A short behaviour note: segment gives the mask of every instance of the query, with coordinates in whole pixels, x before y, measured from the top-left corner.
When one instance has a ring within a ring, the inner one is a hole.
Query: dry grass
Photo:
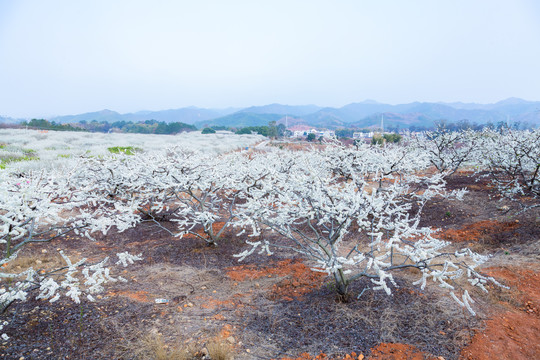
[[[217,340],[208,343],[206,347],[208,354],[212,360],[234,360],[234,350],[232,346],[228,343]]]
[[[161,336],[156,334],[147,335],[147,336],[137,344],[139,346],[133,351],[137,359],[144,360],[188,360],[197,359],[197,353],[194,347],[189,346],[185,347],[177,347],[166,344]]]
[[[47,271],[59,268],[66,266],[66,263],[58,253],[41,253],[33,254],[29,253],[27,254],[21,254],[15,259],[4,265],[2,272],[11,273],[19,273],[31,267],[38,271],[42,270]],[[74,263],[80,259],[70,256],[70,258]]]
[[[202,359],[217,360],[234,360],[234,348],[224,340],[219,338],[214,338],[206,343],[206,346],[191,344],[192,345],[175,346],[167,344],[163,339],[162,334],[153,333],[143,337],[140,341],[131,344],[131,348],[124,352],[129,353],[137,359],[142,360],[198,360]]]

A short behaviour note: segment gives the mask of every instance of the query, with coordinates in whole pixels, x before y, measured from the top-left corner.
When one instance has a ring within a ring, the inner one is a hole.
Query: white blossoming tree
[[[396,286],[392,273],[397,270],[406,268],[415,269],[419,275],[417,283],[423,288],[430,279],[442,287],[449,289],[453,297],[457,299],[455,292],[460,289],[457,278],[467,278],[470,283],[485,290],[485,283],[494,280],[481,274],[474,269],[487,259],[466,249],[456,252],[444,252],[447,242],[436,239],[433,229],[418,226],[423,205],[435,196],[445,196],[443,174],[419,177],[412,170],[390,174],[382,169],[369,172],[369,178],[350,162],[347,178],[335,174],[335,157],[326,157],[328,152],[341,150],[331,149],[323,153],[312,152],[289,154],[280,153],[278,158],[273,154],[260,155],[258,161],[268,165],[276,162],[275,158],[290,165],[277,167],[261,180],[259,186],[250,188],[236,225],[242,228],[250,227],[253,241],[248,241],[250,248],[237,256],[241,260],[256,251],[271,253],[272,247],[287,248],[317,262],[319,267],[334,278],[337,293],[344,298],[348,297],[349,286],[352,281],[363,277],[371,280],[374,290],[383,290],[390,294],[390,284]],[[468,292],[463,290],[459,302],[473,313]],[[373,174],[390,178],[382,187]],[[355,159],[355,156],[343,156],[342,159]],[[461,192],[452,195],[460,197]]]
[[[539,207],[538,201],[540,197],[540,129],[520,131],[506,129],[501,132],[486,130],[479,139],[480,143],[480,155],[477,162],[480,171],[486,171],[496,189],[506,198],[515,199],[521,197],[528,197],[535,200],[534,204],[524,208]]]
[[[69,171],[14,174],[6,170],[0,172],[0,246],[2,253],[0,260],[1,269],[6,265],[15,260],[23,247],[29,244],[44,243],[73,232],[83,234],[91,239],[91,233],[99,231],[105,234],[113,226],[122,230],[134,225],[137,221],[132,212],[123,206],[109,206],[111,199],[101,197],[100,183],[81,181],[85,168],[76,165]],[[109,270],[106,266],[108,258],[96,264],[89,264],[85,258],[73,264],[65,254],[60,252],[67,265],[58,269],[50,269],[46,272],[28,268],[17,273],[0,270],[0,312],[4,312],[14,301],[25,301],[31,292],[38,292],[37,298],[48,299],[52,302],[58,300],[62,293],[77,302],[84,293],[89,300],[93,300],[93,294],[102,291],[104,283],[123,279],[111,277]],[[126,253],[118,254],[120,264],[124,265],[142,258]]]
[[[430,163],[440,172],[447,176],[454,174],[460,168],[476,157],[477,143],[477,134],[471,130],[449,131],[443,127],[439,127],[437,130],[427,132],[421,136],[414,136],[406,139],[410,141],[410,146],[417,148],[423,155],[428,157]]]
[[[104,159],[90,159],[87,165],[92,175],[91,183],[98,182],[103,183],[103,195],[115,206],[122,204],[136,209],[141,221],[151,221],[163,230],[180,237],[190,234],[205,241],[209,245],[216,246],[235,215],[236,201],[240,192],[239,184],[244,184],[240,180],[240,176],[249,176],[250,172],[245,172],[247,158],[238,153],[234,153],[216,156],[174,148],[165,151],[133,156],[117,156]],[[175,222],[178,230],[171,230],[162,224],[164,220]]]

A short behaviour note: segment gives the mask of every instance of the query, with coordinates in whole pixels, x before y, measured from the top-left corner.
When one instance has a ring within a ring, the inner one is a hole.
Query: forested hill
[[[349,104],[342,107],[321,107],[314,105],[293,105],[273,104],[243,108],[209,109],[190,107],[157,111],[144,111],[123,114],[108,110],[49,118],[48,121],[58,124],[72,124],[96,122],[118,123],[125,122],[138,123],[152,121],[159,123],[181,123],[202,128],[207,126],[238,127],[267,125],[271,120],[289,126],[297,124],[334,129],[352,127],[370,127],[379,125],[383,118],[385,125],[399,128],[420,127],[428,127],[441,120],[452,122],[466,121],[479,124],[507,122],[524,124],[534,127],[540,126],[540,101],[528,101],[516,98],[510,98],[493,104],[484,104],[456,102],[452,103],[415,102],[395,105],[381,103],[371,100]],[[10,117],[2,123],[15,122]]]

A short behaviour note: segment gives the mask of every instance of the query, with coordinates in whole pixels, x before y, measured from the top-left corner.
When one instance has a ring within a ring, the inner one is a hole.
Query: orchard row
[[[273,149],[225,153],[219,156],[177,148],[95,157],[73,157],[58,167],[22,172],[8,168],[0,171],[0,243],[2,254],[0,265],[13,261],[24,246],[31,243],[46,242],[73,232],[89,237],[98,232],[106,234],[113,228],[123,231],[143,221],[151,221],[173,236],[182,237],[190,234],[215,247],[231,236],[247,235],[246,250],[236,255],[240,261],[256,252],[272,253],[276,248],[287,249],[306,258],[316,271],[324,271],[335,280],[336,290],[341,297],[348,297],[350,282],[360,278],[370,278],[372,290],[382,290],[390,294],[396,270],[407,268],[417,273],[416,284],[423,288],[430,282],[446,289],[457,302],[473,313],[468,288],[478,287],[487,292],[486,284],[495,280],[480,273],[477,268],[488,259],[467,249],[447,251],[449,243],[438,239],[435,229],[419,226],[424,206],[437,196],[461,200],[466,191],[446,191],[444,180],[459,168],[466,168],[481,176],[488,176],[501,194],[513,199],[527,196],[527,206],[537,206],[540,195],[540,131],[432,132],[420,137],[405,137],[400,144],[368,145],[360,142],[348,147],[337,143],[296,151]],[[43,273],[30,268],[18,273],[0,271],[0,278],[11,279],[0,283],[0,303],[5,309],[14,301],[24,301],[33,291],[39,297],[55,301],[63,294],[78,302],[83,295],[92,300],[95,293],[102,291],[105,283],[123,279],[111,276],[105,260],[97,264],[89,264],[84,260],[73,263],[63,254],[66,264],[63,270]],[[119,252],[116,264],[125,266],[145,256]],[[163,220],[173,221],[174,229],[162,225]]]

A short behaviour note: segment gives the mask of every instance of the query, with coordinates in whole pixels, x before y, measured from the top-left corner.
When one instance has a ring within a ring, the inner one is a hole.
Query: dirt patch
[[[360,354],[368,354],[371,349],[383,342],[400,343],[404,342],[417,344],[419,350],[449,359],[456,359],[462,347],[469,343],[471,334],[467,326],[473,326],[475,319],[465,318],[455,304],[449,306],[448,302],[441,303],[428,294],[421,296],[415,292],[394,290],[392,297],[380,292],[367,291],[357,300],[355,296],[350,303],[339,303],[335,301],[335,294],[331,286],[324,286],[307,294],[300,300],[282,301],[264,308],[255,309],[244,314],[249,320],[244,326],[246,344],[253,334],[266,339],[267,349],[260,348],[256,355],[263,358],[277,357],[298,357],[303,352],[314,354],[322,353],[332,359],[342,357],[353,352]],[[367,279],[351,284],[353,294],[359,294],[363,288],[371,284]],[[403,282],[397,278],[398,284]]]
[[[463,350],[461,355],[463,359],[472,360],[508,359],[517,360],[531,360],[540,358],[540,319],[524,312],[509,311],[501,314],[496,314],[493,319],[486,322],[486,329],[476,334],[472,340],[472,343]]]
[[[485,243],[499,243],[511,237],[517,237],[516,229],[520,227],[519,220],[508,222],[501,222],[493,220],[484,220],[471,224],[459,229],[449,229],[437,234],[443,239],[454,242],[477,242],[479,241]]]
[[[527,360],[540,358],[540,276],[536,270],[514,267],[506,267],[502,268],[489,268],[484,270],[489,274],[506,283],[510,288],[510,297],[500,299],[507,310],[502,310],[491,315],[491,319],[486,321],[484,330],[478,332],[473,338],[471,344],[462,351],[462,358],[469,360],[508,359]]]
[[[513,266],[506,266],[508,267],[488,268],[484,269],[484,271],[495,278],[500,280],[507,284],[510,288],[510,290],[517,290],[516,299],[520,305],[518,305],[520,310],[525,310],[530,313],[538,314],[538,310],[540,309],[540,276],[538,270],[520,268]]]
[[[354,352],[351,353],[344,356],[342,356],[331,358],[326,355],[327,354],[322,353],[316,356],[314,356],[308,353],[303,353],[299,355],[300,356],[293,358],[287,357],[280,359],[283,360],[364,360],[365,356],[362,354],[357,354]]]
[[[307,353],[303,353],[299,356],[294,358],[286,357],[280,360],[365,360],[439,360],[445,358],[439,357],[435,357],[418,350],[415,346],[406,344],[394,343],[382,343],[372,349],[371,348],[371,353],[367,358],[362,354],[358,354],[354,352],[343,356],[331,357],[323,353],[316,356]]]
[[[133,351],[123,346],[131,339],[135,339],[140,332],[135,330],[130,324],[138,323],[140,329],[148,327],[155,319],[157,315],[152,307],[123,297],[116,297],[94,303],[84,301],[79,304],[63,299],[51,304],[50,302],[33,300],[13,305],[11,310],[18,315],[10,318],[10,323],[3,330],[10,334],[11,338],[6,342],[0,343],[0,354],[7,359],[19,359],[23,356],[27,359],[80,359],[125,358],[125,354]]]
[[[298,278],[314,272],[299,260],[287,259],[276,262],[271,262],[271,264],[262,267],[255,265],[243,265],[230,267],[226,269],[226,274],[231,280],[240,281],[254,280],[263,277],[272,277],[273,275],[280,276],[291,276]]]
[[[419,350],[414,346],[408,344],[392,343],[382,343],[377,346],[371,350],[371,354],[367,359],[374,360],[437,360],[437,357],[432,356],[425,353]]]
[[[314,271],[299,260],[286,259],[281,261],[271,263],[269,266],[260,267],[255,265],[248,265],[236,266],[226,269],[226,273],[229,278],[235,281],[244,281],[260,279],[261,278],[284,277],[286,278],[273,285],[271,299],[281,299],[290,301],[294,298],[300,298],[306,294],[321,286],[324,278],[328,275],[322,272]]]
[[[126,290],[124,291],[110,292],[106,295],[111,296],[121,296],[126,297],[134,301],[146,303],[151,301],[150,298],[150,294],[146,291],[140,290],[142,291],[132,291]]]

